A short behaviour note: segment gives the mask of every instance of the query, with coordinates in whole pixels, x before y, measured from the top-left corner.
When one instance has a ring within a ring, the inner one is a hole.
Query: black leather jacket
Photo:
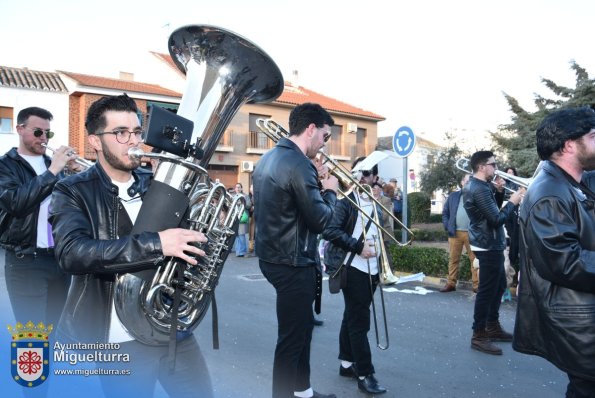
[[[8,226],[0,236],[0,245],[8,250],[21,251],[31,251],[37,246],[37,225],[40,205],[51,193],[54,186],[63,175],[54,176],[49,170],[38,176],[28,162],[19,155],[16,148],[13,148],[0,158],[0,211],[4,212],[9,218]],[[44,156],[45,163],[48,168],[51,162],[50,157]]]
[[[326,191],[321,195],[315,166],[291,140],[284,138],[279,141],[275,147],[262,156],[255,168],[253,177],[256,229],[256,251],[259,259],[270,263],[294,266],[313,266],[319,264],[319,256],[317,248],[317,237],[331,220],[337,195],[332,191]]]
[[[513,348],[521,352],[544,357],[563,371],[595,382],[595,202],[573,187],[555,164],[548,161],[530,186],[520,208],[520,278],[518,292],[518,304],[514,334]],[[595,192],[595,173],[583,177],[583,182]]]
[[[134,272],[155,267],[164,258],[158,233],[152,232],[118,237],[118,208],[120,203],[117,189],[98,163],[85,171],[67,178],[56,184],[52,197],[50,221],[52,221],[56,256],[60,266],[65,272],[73,275],[69,293],[58,328],[61,339],[86,342],[107,342],[108,335],[115,274]],[[141,168],[133,172],[136,191],[142,194],[148,189],[151,173]]]
[[[346,261],[347,254],[352,252],[358,254],[362,252],[364,245],[364,240],[358,242],[358,238],[352,236],[358,216],[358,211],[345,197],[337,202],[332,220],[322,233],[322,238],[329,241],[328,245],[324,253],[324,263],[326,267],[326,273],[331,274],[335,273]],[[353,192],[349,196],[354,199]]]
[[[514,209],[514,205],[509,202],[500,209],[505,194],[493,190],[492,183],[475,178],[473,175],[463,189],[464,208],[466,209],[470,221],[468,230],[470,245],[487,250],[493,251],[505,250],[506,246],[505,234],[503,226],[510,214]]]

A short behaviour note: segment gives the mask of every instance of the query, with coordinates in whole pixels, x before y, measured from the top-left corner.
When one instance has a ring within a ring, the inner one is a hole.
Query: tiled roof
[[[158,85],[146,83],[125,80],[101,77],[76,73],[61,71],[58,72],[65,75],[79,83],[81,85],[91,87],[119,90],[130,92],[135,92],[176,97],[181,97],[181,94],[175,91],[164,88]]]
[[[374,113],[345,103],[312,91],[301,86],[296,87],[286,82],[283,93],[281,95],[276,101],[278,102],[297,105],[307,102],[312,102],[317,103],[327,110],[336,112],[349,114],[357,116],[362,116],[380,121],[385,120],[384,117]]]
[[[383,116],[362,109],[331,98],[302,87],[296,87],[285,81],[285,86],[283,92],[276,102],[294,105],[298,105],[307,102],[313,102],[318,103],[324,108],[331,111],[369,118],[379,121],[386,120]],[[151,52],[158,58],[165,62],[173,69],[180,73],[182,73],[172,60],[171,55],[155,52]]]
[[[16,88],[24,88],[48,91],[61,92],[68,92],[58,73],[50,72],[46,72],[30,70],[26,68],[17,68],[0,66],[0,86]]]

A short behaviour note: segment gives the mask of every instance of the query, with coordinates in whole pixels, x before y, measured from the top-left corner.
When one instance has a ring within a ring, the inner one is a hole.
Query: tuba
[[[205,169],[229,123],[244,103],[261,103],[273,101],[282,93],[284,86],[282,74],[276,64],[263,50],[239,35],[214,26],[199,25],[182,27],[171,34],[168,44],[170,54],[175,64],[186,76],[186,86],[177,115],[191,121],[188,135],[193,145],[183,142],[184,156],[176,156],[169,153],[145,153],[137,148],[130,149],[129,156],[151,158],[157,161],[153,182],[143,201],[143,205],[134,227],[140,231],[160,231],[164,227],[137,227],[156,216],[154,204],[162,211],[165,206],[158,200],[151,200],[153,187],[165,192],[167,197],[174,198],[175,209],[170,209],[172,226],[180,226],[200,231],[208,238],[208,242],[200,245],[207,255],[197,258],[199,265],[193,266],[177,258],[167,257],[157,269],[134,274],[117,275],[114,296],[116,312],[130,334],[143,343],[150,345],[167,345],[171,335],[190,334],[202,320],[210,304],[227,256],[231,248],[245,204],[241,196],[231,196],[222,184],[213,182]],[[163,136],[179,138],[178,129],[168,126],[163,128]]]

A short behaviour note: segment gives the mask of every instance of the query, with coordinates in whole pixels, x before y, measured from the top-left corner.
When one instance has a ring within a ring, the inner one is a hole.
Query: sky
[[[393,135],[401,126],[408,126],[418,135],[439,142],[450,132],[471,141],[510,122],[512,115],[502,93],[516,97],[526,110],[535,111],[533,100],[536,93],[549,97],[551,93],[541,82],[541,78],[548,78],[559,84],[574,87],[575,76],[569,65],[573,59],[591,74],[595,74],[592,19],[595,14],[595,2],[588,0],[501,0],[497,2],[476,0],[355,1],[351,0],[250,0],[203,1],[199,0],[145,1],[105,0],[99,2],[71,1],[6,0],[0,3],[0,65],[47,71],[61,70],[117,78],[119,72],[139,69],[140,54],[151,50],[167,53],[167,39],[175,28],[186,25],[215,25],[239,34],[266,51],[280,68],[287,81],[297,69],[299,85],[385,117],[379,125],[379,136]]]

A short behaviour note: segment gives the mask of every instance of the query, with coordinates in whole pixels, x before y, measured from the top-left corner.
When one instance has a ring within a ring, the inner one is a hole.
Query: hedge
[[[443,277],[447,277],[448,273],[448,251],[442,248],[408,246],[402,247],[395,245],[390,245],[389,250],[393,260],[393,270],[402,272],[413,273],[423,272],[426,276]],[[459,266],[459,279],[467,281],[471,280],[470,263],[467,255],[463,253]]]
[[[411,223],[430,223],[431,205],[431,196],[423,192],[414,192],[407,195],[408,207],[409,212],[410,210],[410,217]]]

